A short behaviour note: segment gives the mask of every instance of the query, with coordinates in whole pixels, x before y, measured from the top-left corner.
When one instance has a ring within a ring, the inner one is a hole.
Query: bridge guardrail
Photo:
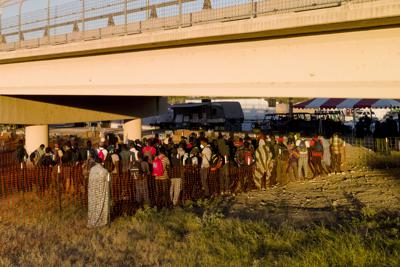
[[[297,12],[325,8],[336,7],[348,2],[367,2],[379,0],[212,0],[204,0],[203,7],[199,6],[198,1],[188,0],[175,0],[141,6],[130,0],[96,1],[83,0],[81,7],[74,2],[61,5],[49,7],[44,10],[40,10],[2,19],[0,25],[0,51],[10,51],[18,49],[26,49],[49,45],[56,45],[80,41],[86,41],[124,35],[136,34],[148,31],[164,30],[220,21],[227,21],[243,19],[249,19],[255,17],[280,13]]]

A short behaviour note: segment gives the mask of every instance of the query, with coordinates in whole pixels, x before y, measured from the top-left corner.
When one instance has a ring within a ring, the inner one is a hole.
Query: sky
[[[43,27],[47,25],[47,0],[28,0],[23,3],[22,12],[22,19],[23,29],[27,29],[39,27]],[[50,13],[52,17],[63,15],[65,17],[58,19],[52,19],[51,24],[55,23],[80,20],[81,16],[82,0],[50,0],[51,4]],[[85,0],[86,17],[95,16],[122,11],[124,7],[124,0]],[[15,32],[18,28],[18,5],[8,7],[4,8],[1,23],[3,33]],[[183,14],[201,11],[203,6],[204,0],[196,0],[182,5]],[[211,0],[213,8],[219,8],[246,3],[248,3],[252,0]],[[175,5],[157,9],[157,13],[158,17],[164,17],[175,16],[179,14],[179,5]],[[102,19],[85,23],[85,29],[88,30],[106,27],[108,20]],[[145,20],[147,16],[146,12],[139,12],[128,14],[128,23]],[[70,25],[51,29],[51,34],[63,34],[72,32],[72,24]],[[127,9],[131,9],[146,6],[146,0],[129,0]],[[43,36],[44,31],[39,31],[25,34],[25,39],[39,38]],[[116,25],[124,24],[124,16],[117,16],[113,18]],[[18,36],[7,36],[7,42],[18,41]],[[154,4],[172,1],[170,0],[150,0],[150,4]],[[83,28],[81,24],[78,24],[79,28]]]

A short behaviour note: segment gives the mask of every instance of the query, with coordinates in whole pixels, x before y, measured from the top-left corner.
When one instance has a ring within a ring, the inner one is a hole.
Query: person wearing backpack
[[[171,180],[170,193],[170,200],[175,207],[178,203],[179,199],[182,189],[182,183],[183,173],[182,162],[180,154],[178,152],[176,147],[171,150],[171,155],[170,153],[171,159],[170,158],[171,167],[171,175],[170,182]]]
[[[201,157],[202,158],[200,171],[200,175],[202,187],[202,189],[204,192],[206,197],[210,196],[209,186],[208,185],[208,181],[209,171],[211,166],[211,162],[212,152],[211,147],[208,143],[208,142],[207,138],[203,137],[202,137],[200,143],[201,141],[201,145],[200,147],[202,148]]]
[[[170,167],[170,161],[166,155],[166,151],[164,147],[160,147],[159,155],[155,157],[152,163],[153,169],[152,173],[155,178],[156,190],[156,206],[160,209],[164,207],[168,207],[170,202],[169,201],[169,193],[170,189],[169,184],[170,183],[169,178],[168,171]]]
[[[284,143],[284,139],[281,135],[278,139],[278,141],[275,146],[276,154],[276,180],[277,184],[281,185],[285,185],[288,183],[287,174],[287,168],[290,155],[286,145]]]
[[[54,157],[52,151],[50,147],[48,147],[45,149],[45,153],[42,157],[39,163],[42,166],[48,167],[53,166],[57,163],[53,160]]]
[[[148,177],[151,175],[149,165],[146,158],[144,160],[143,155],[140,151],[137,155],[137,159],[132,165],[130,170],[131,176],[133,179],[134,186],[135,190],[135,202],[142,206],[145,204],[149,204],[150,203],[148,183]]]
[[[224,163],[220,169],[219,175],[220,181],[220,187],[221,193],[222,195],[231,193],[230,192],[230,176],[229,178],[230,151],[229,147],[227,144],[225,139],[221,134],[218,138],[218,151],[220,155],[221,155],[223,159],[223,163]]]
[[[306,179],[309,172],[309,149],[310,145],[309,141],[307,141],[305,137],[301,137],[300,139],[296,141],[296,145],[299,152],[298,167],[298,179],[302,179],[303,176],[305,180]]]
[[[155,147],[153,145],[152,147],[152,142],[151,140],[147,140],[147,146],[143,147],[142,152],[143,156],[145,156],[149,158],[151,161],[156,155],[157,151]]]
[[[31,153],[30,157],[30,161],[36,166],[37,165],[39,165],[41,159],[45,153],[45,145],[43,144],[41,144],[38,149]]]
[[[105,165],[104,164],[104,163],[106,160],[108,153],[108,152],[104,147],[104,143],[100,143],[100,144],[97,150],[97,157],[100,158],[101,162],[101,164]]]
[[[322,161],[323,153],[324,153],[322,141],[320,139],[318,135],[315,135],[311,141],[310,143],[311,157],[311,163],[314,170],[314,173],[313,178],[314,178],[321,175],[326,172],[323,167],[322,165]]]

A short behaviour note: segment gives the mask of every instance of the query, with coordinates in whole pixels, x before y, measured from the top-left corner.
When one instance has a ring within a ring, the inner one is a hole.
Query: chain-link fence
[[[161,1],[139,0],[114,0],[110,1],[88,0],[74,1],[55,6],[48,6],[47,8],[0,19],[0,51],[9,51],[21,48],[33,48],[45,45],[55,45],[84,40],[92,40],[121,35],[127,35],[150,31],[192,26],[193,25],[218,21],[226,21],[250,18],[260,16],[280,13],[297,12],[323,8],[336,7],[348,2],[358,3],[379,0],[200,0],[171,0]]]
[[[24,164],[14,164],[0,167],[0,201],[10,200],[10,206],[14,197],[23,197],[29,194],[34,194],[48,205],[51,201],[53,206],[57,206],[60,212],[72,206],[86,209],[88,204],[88,188],[89,172],[85,170],[85,165],[78,164],[74,165],[46,167],[40,166],[28,166]],[[112,216],[116,217],[125,214],[132,214],[140,207],[144,205],[154,206],[161,202],[156,191],[156,180],[152,175],[145,176],[139,179],[129,171],[123,172],[119,171],[111,173]],[[179,202],[190,200],[194,201],[206,196],[200,177],[200,168],[196,166],[179,166],[169,170],[169,174],[172,179],[167,181],[170,189],[170,181],[176,178],[181,179],[180,184],[181,190]],[[239,167],[231,165],[228,169],[228,174],[230,178],[230,191],[235,192],[242,192],[253,188],[252,179],[254,167]],[[208,170],[207,184],[209,189],[209,196],[218,195],[221,191],[219,173]],[[2,154],[0,158],[8,159],[9,155]],[[172,200],[163,204],[165,207],[172,204]]]

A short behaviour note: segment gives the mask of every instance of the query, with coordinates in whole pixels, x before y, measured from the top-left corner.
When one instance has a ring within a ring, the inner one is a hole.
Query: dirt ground
[[[347,214],[374,214],[382,212],[391,213],[400,213],[400,169],[374,170],[363,168],[358,168],[341,174],[331,175],[303,181],[290,182],[287,186],[270,188],[265,191],[254,191],[227,198],[221,203],[223,213],[228,216],[237,217],[243,219],[266,219],[272,223],[280,224],[284,222],[290,222],[300,226],[312,223],[332,224],[338,221],[338,217]]]

